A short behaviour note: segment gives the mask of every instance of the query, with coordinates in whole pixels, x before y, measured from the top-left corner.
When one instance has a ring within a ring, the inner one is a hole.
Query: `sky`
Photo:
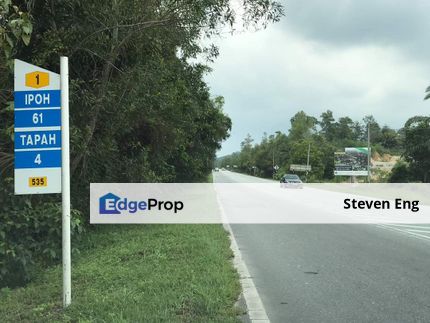
[[[211,66],[213,70],[206,78],[212,95],[222,95],[225,99],[224,111],[232,118],[232,129],[230,137],[223,144],[218,157],[240,150],[240,143],[248,133],[259,143],[264,132],[271,134],[278,130],[288,132],[291,117],[301,110],[312,116],[318,117],[328,109],[332,110],[336,119],[346,115],[354,120],[362,120],[365,115],[372,114],[381,126],[386,125],[397,129],[402,127],[407,119],[415,115],[430,114],[430,101],[423,101],[425,89],[430,85],[430,0],[280,0],[285,9],[285,16],[277,23],[257,32],[244,32],[233,35],[227,34],[214,41],[221,53]]]

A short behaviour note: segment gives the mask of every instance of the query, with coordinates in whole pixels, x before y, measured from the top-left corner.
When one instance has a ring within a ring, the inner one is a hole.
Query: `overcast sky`
[[[213,72],[206,77],[213,95],[222,95],[225,99],[225,112],[231,117],[233,124],[230,138],[225,142],[218,156],[240,150],[240,143],[248,132],[258,142],[265,131],[270,134],[278,130],[287,132],[291,118],[298,110],[304,110],[307,114],[317,117],[327,109],[332,110],[336,119],[342,116],[349,116],[354,120],[361,120],[365,115],[372,114],[380,124],[400,128],[410,116],[430,114],[430,101],[423,101],[425,88],[430,84],[430,0],[282,0],[287,15],[280,22],[262,31],[244,33],[231,36],[227,35],[216,42],[220,50],[220,55],[212,66]]]

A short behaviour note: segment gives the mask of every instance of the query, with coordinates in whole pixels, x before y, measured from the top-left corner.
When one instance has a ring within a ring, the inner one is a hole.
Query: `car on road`
[[[294,174],[284,174],[280,180],[281,189],[282,188],[297,188],[302,189],[303,187],[303,183],[298,175]]]
[[[219,171],[219,168],[215,167],[217,168],[214,168],[214,171],[217,172]]]

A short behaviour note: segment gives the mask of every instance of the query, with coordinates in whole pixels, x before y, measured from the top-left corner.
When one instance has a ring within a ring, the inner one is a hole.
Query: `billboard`
[[[335,152],[334,159],[335,170],[334,173],[335,176],[368,176],[368,147],[347,147],[344,152]]]

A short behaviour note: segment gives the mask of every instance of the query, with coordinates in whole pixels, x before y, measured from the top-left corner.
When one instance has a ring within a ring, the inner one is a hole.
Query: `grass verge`
[[[241,290],[238,276],[231,263],[232,252],[229,247],[229,239],[221,225],[121,225],[113,226],[105,225],[91,233],[81,254],[72,260],[72,305],[64,311],[62,307],[62,287],[61,266],[56,266],[40,272],[34,281],[25,287],[13,290],[4,289],[0,291],[0,317],[2,322],[207,322],[237,322],[237,310],[233,307]]]

